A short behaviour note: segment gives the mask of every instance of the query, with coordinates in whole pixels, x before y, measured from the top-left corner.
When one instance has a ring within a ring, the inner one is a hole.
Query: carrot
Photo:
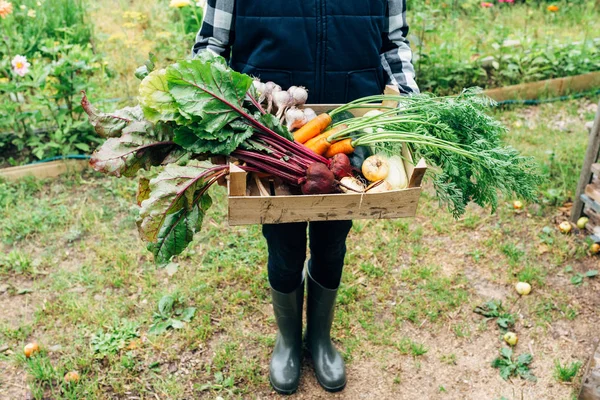
[[[327,138],[322,137],[315,141],[310,140],[310,146],[307,141],[307,143],[303,144],[315,153],[321,155],[322,155],[330,148],[331,144],[327,140]]]
[[[345,154],[349,154],[353,153],[354,149],[352,143],[352,139],[349,138],[333,143],[325,153],[324,155],[326,158],[330,158],[337,154],[341,153]]]
[[[304,143],[304,145],[308,147],[313,146],[316,142],[322,138],[327,138],[336,133],[348,127],[346,124],[342,124],[334,128],[327,130],[324,132],[316,136]]]
[[[315,118],[310,121],[302,127],[293,133],[294,140],[299,143],[304,143],[323,132],[329,125],[332,120],[330,116],[326,113],[324,113],[319,115]]]

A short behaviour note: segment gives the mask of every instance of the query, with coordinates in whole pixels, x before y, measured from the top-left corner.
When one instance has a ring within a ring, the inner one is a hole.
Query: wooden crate
[[[423,158],[415,166],[408,148],[403,146],[403,158],[409,184],[406,189],[377,193],[342,193],[322,195],[272,195],[254,175],[247,173],[231,163],[228,191],[229,225],[270,224],[292,222],[361,219],[387,219],[415,216],[421,191],[421,182],[427,168]],[[318,114],[339,106],[334,104],[308,105]],[[352,109],[351,112],[356,116],[361,116],[374,108]],[[387,86],[385,94],[395,94],[399,93],[395,87]],[[383,106],[395,106],[398,104],[384,103]],[[256,188],[249,188],[251,183],[256,183]]]

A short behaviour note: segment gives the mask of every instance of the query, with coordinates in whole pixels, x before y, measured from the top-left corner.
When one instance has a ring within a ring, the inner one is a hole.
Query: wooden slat
[[[589,207],[595,211],[599,213],[600,213],[600,204],[599,204],[585,194],[581,194],[580,198],[583,204]]]
[[[567,95],[567,94],[587,91],[596,88],[600,88],[600,72],[594,72],[575,76],[547,80],[510,86],[501,88],[492,89],[484,91],[486,95],[497,101],[512,100],[522,100],[537,99],[543,97],[550,97]]]
[[[571,221],[575,223],[581,215],[583,204],[581,200],[584,194],[586,185],[589,184],[592,178],[592,173],[591,168],[593,163],[597,162],[600,149],[600,101],[599,104],[592,129],[588,138],[588,144],[578,184],[575,199],[571,212]]]
[[[400,92],[397,86],[393,85],[388,85],[385,87],[384,94],[387,95],[400,95]],[[398,107],[398,101],[395,101],[385,100],[383,101],[382,102],[382,106],[389,107]]]
[[[379,193],[361,194],[344,194],[258,197],[251,196],[229,197],[229,225],[239,225],[311,221],[341,220],[350,219],[377,219],[410,217],[415,215],[421,191],[421,187]]]
[[[593,163],[591,167],[591,172],[596,175],[600,175],[600,164],[598,163]]]
[[[600,203],[600,188],[596,187],[595,185],[589,184],[585,186],[585,195],[586,195],[593,200],[598,203]]]
[[[577,400],[600,400],[600,345],[597,343],[591,354],[585,371],[583,375],[581,389]]]
[[[424,159],[420,159],[420,160],[414,168],[411,176],[410,179],[408,187],[410,188],[419,187],[421,186],[422,180],[426,172],[427,168],[426,164]]]
[[[88,160],[58,160],[50,162],[34,164],[0,169],[0,176],[8,180],[15,180],[27,176],[33,176],[41,179],[55,177],[68,172],[72,172],[81,171],[89,167]]]
[[[230,163],[230,167],[229,182],[229,196],[246,196],[246,186],[247,172],[238,167],[237,165]]]

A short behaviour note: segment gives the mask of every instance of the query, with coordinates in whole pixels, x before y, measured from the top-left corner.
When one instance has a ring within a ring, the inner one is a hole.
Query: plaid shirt
[[[388,0],[388,21],[386,32],[389,39],[382,50],[381,57],[381,62],[387,77],[388,83],[398,86],[403,93],[418,93],[419,89],[416,83],[414,68],[412,64],[412,52],[406,38],[409,28],[406,21],[406,0]],[[192,57],[204,50],[208,50],[228,59],[231,51],[230,37],[233,30],[234,8],[235,0],[208,0],[202,26],[196,37],[196,42],[192,50]]]

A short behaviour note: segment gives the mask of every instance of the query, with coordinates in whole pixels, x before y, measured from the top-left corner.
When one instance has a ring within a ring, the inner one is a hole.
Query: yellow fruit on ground
[[[30,342],[32,343],[28,343],[24,348],[24,354],[26,358],[29,358],[40,350],[39,345],[35,342]]]
[[[80,380],[80,376],[78,372],[76,371],[71,371],[64,375],[64,381],[67,383],[76,383]]]
[[[513,208],[516,210],[521,210],[523,207],[523,203],[521,201],[517,200],[513,202]]]
[[[580,229],[584,229],[586,226],[589,220],[587,217],[582,217],[578,219],[577,223],[577,227]]]
[[[531,286],[529,283],[525,282],[518,282],[515,286],[515,288],[518,294],[523,295],[528,295],[531,291]]]
[[[560,232],[564,234],[568,234],[571,230],[572,229],[571,225],[568,221],[564,221],[560,223],[559,228]]]
[[[598,254],[596,253],[600,252],[600,244],[596,243],[593,243],[590,247],[590,252],[593,254]]]
[[[506,343],[507,343],[511,346],[515,346],[517,344],[518,340],[518,339],[517,335],[513,332],[507,332],[503,337]]]

